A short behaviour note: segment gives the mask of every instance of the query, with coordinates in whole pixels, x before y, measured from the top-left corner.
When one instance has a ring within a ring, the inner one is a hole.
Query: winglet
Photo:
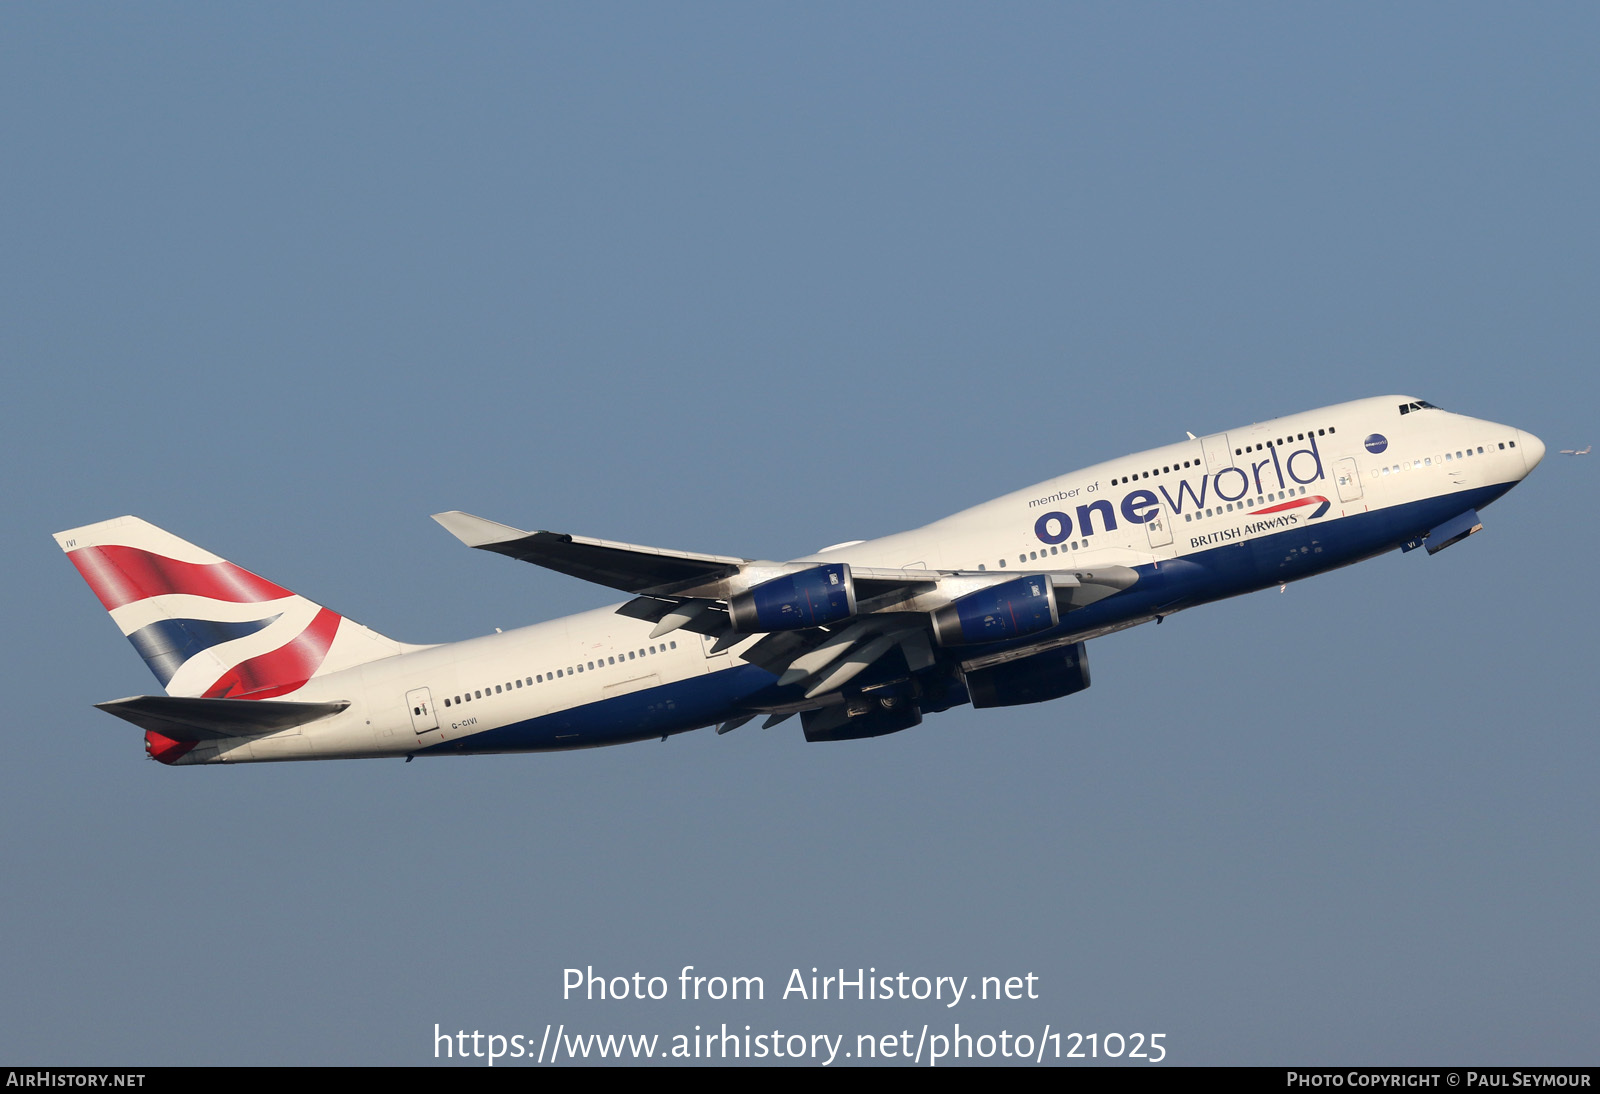
[[[444,513],[434,514],[432,518],[463,543],[470,547],[478,547],[525,538],[533,533],[459,511],[449,511]]]

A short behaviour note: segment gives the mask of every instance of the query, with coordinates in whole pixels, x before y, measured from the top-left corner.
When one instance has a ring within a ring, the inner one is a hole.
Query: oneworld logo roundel
[[[1384,452],[1387,447],[1387,440],[1383,435],[1374,433],[1365,438],[1364,444],[1366,448],[1370,453],[1377,454]]]

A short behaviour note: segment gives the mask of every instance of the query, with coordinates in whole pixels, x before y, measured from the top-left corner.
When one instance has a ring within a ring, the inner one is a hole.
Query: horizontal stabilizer
[[[305,724],[337,714],[350,706],[349,701],[301,702],[160,696],[138,696],[96,704],[99,708],[130,722],[142,729],[155,732],[173,741],[194,741],[263,735]]]

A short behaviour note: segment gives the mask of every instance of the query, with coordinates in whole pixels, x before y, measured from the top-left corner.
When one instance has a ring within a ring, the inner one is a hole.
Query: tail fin
[[[56,540],[170,696],[265,700],[294,692],[312,678],[397,654],[411,649],[133,516],[125,516],[56,534]]]

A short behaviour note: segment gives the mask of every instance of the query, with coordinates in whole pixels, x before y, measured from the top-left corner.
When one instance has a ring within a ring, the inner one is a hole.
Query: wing
[[[753,560],[734,557],[681,552],[545,531],[526,531],[458,511],[436,514],[432,517],[466,545],[504,555],[628,593],[670,595],[673,589],[699,586],[735,574]]]
[[[779,562],[675,551],[546,531],[527,531],[454,510],[433,518],[468,546],[491,551],[636,595],[617,613],[656,624],[652,639],[680,628],[714,638],[713,653],[758,637],[739,656],[780,676],[780,684],[803,684],[805,701],[839,689],[864,670],[897,649],[912,674],[936,665],[935,649],[1003,642],[1055,627],[1062,615],[1121,591],[1139,579],[1136,571],[1126,567],[1102,567],[1090,572],[977,572],[856,567],[844,562]]]

